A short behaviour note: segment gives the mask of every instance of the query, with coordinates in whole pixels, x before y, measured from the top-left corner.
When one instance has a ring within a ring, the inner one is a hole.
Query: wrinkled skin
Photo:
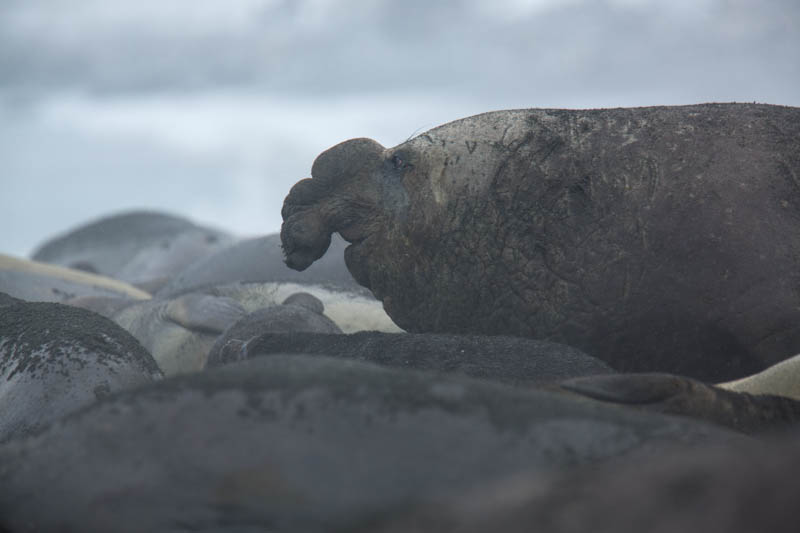
[[[800,109],[766,105],[708,104],[695,106],[599,110],[523,110],[492,112],[446,124],[388,150],[369,138],[346,141],[319,155],[312,168],[312,178],[299,181],[285,198],[281,236],[288,266],[302,270],[323,255],[334,231],[353,244],[345,250],[345,261],[354,278],[377,296],[392,319],[406,331],[520,335],[573,345],[623,371],[664,371],[715,381],[744,376],[800,351],[800,143]]]

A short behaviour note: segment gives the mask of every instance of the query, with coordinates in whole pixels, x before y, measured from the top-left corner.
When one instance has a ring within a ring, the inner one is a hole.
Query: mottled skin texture
[[[128,333],[108,319],[86,310],[54,303],[20,302],[3,305],[0,311],[0,441],[32,432],[55,420],[114,392],[143,385],[162,376],[151,355]]]
[[[487,379],[517,386],[529,386],[555,382],[571,377],[614,373],[608,365],[573,348],[559,344],[522,338],[502,336],[471,336],[440,334],[395,334],[379,332],[361,332],[347,335],[336,335],[320,333],[268,333],[252,339],[244,345],[230,346],[220,351],[213,364],[217,365],[245,358],[285,353],[313,354],[371,362],[385,366],[469,376],[475,378]]]
[[[276,356],[255,359],[204,372],[166,379],[136,391],[123,393],[66,418],[34,436],[0,446],[0,526],[12,530],[104,532],[151,531],[255,531],[328,532],[345,523],[400,505],[437,502],[463,490],[523,472],[536,476],[633,453],[656,454],[666,445],[733,444],[746,437],[692,421],[638,412],[560,393],[524,390],[473,380],[450,378],[322,357]]]
[[[625,371],[664,371],[717,381],[743,376],[800,351],[800,152],[800,109],[768,105],[709,104],[692,106],[596,110],[521,110],[487,113],[444,125],[388,150],[370,139],[355,139],[333,147],[315,159],[310,178],[296,183],[285,200],[281,235],[288,266],[303,270],[325,251],[333,231],[353,243],[345,252],[346,264],[356,280],[372,290],[395,322],[408,331],[512,334],[569,343]]]

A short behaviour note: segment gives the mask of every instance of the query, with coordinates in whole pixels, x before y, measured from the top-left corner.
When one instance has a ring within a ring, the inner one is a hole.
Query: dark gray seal
[[[154,360],[131,335],[109,320],[89,311],[59,304],[21,302],[4,305],[0,311],[0,441],[32,432],[46,424],[114,392],[146,384],[162,376]]]
[[[219,335],[209,351],[206,366],[211,367],[234,361],[232,354],[241,354],[236,360],[247,358],[242,349],[252,340],[265,334],[296,332],[331,334],[342,334],[341,329],[329,318],[324,315],[324,306],[320,300],[307,293],[296,293],[285,299],[281,305],[274,305],[254,311],[241,318]]]
[[[750,104],[705,104],[688,106],[582,110],[534,109],[491,112],[446,124],[390,149],[370,139],[354,139],[334,146],[317,157],[311,170],[312,178],[299,181],[284,200],[281,236],[288,266],[303,270],[325,252],[334,231],[352,243],[345,251],[345,262],[356,281],[372,290],[394,321],[407,331],[521,335],[573,345],[623,371],[663,371],[717,382],[747,375],[800,350],[800,141],[800,108]]]
[[[603,362],[567,345],[529,339],[503,336],[464,336],[460,335],[361,332],[347,335],[337,335],[318,333],[269,333],[253,339],[246,343],[223,346],[220,352],[209,358],[210,367],[246,358],[286,353],[318,354],[369,362],[387,366],[465,375],[476,378],[489,379],[517,386],[530,386],[558,381],[572,377],[614,373],[613,369]]]
[[[189,265],[225,247],[234,240],[225,232],[200,226],[184,218],[153,211],[132,211],[108,216],[73,229],[41,245],[33,254],[33,259],[100,274],[136,284],[152,292]]]
[[[135,531],[330,531],[342,524],[398,505],[439,501],[460,490],[523,472],[535,475],[634,453],[653,453],[670,444],[733,443],[744,437],[690,421],[632,411],[562,394],[523,390],[475,380],[450,378],[323,357],[275,356],[244,361],[212,370],[166,379],[139,390],[120,394],[66,418],[30,438],[15,440],[0,447],[0,524],[10,530]]]

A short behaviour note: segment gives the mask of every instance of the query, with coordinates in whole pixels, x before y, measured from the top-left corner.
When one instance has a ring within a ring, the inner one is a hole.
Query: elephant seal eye
[[[414,166],[404,158],[404,154],[396,154],[391,157],[391,162],[395,170],[396,169],[404,169]]]

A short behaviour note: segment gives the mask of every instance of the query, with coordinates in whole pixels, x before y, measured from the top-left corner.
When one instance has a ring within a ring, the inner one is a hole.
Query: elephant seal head
[[[445,124],[391,148],[386,148],[372,139],[358,138],[343,142],[318,155],[312,167],[312,177],[296,183],[284,201],[281,237],[286,263],[291,268],[303,270],[326,252],[333,231],[352,244],[345,250],[345,261],[348,269],[358,283],[370,289],[396,323],[405,329],[419,331],[457,331],[468,318],[457,316],[459,312],[470,314],[487,295],[458,289],[465,284],[482,283],[477,277],[490,277],[490,263],[498,243],[506,242],[497,234],[493,216],[482,217],[487,206],[486,193],[508,154],[513,153],[529,127],[526,113],[516,112],[480,115]]]
[[[312,176],[295,184],[283,203],[281,238],[287,266],[297,270],[304,270],[325,253],[330,245],[332,232],[337,232],[350,244],[345,251],[345,263],[356,281],[369,289],[388,305],[389,278],[398,279],[394,270],[403,268],[402,253],[411,254],[410,236],[421,231],[430,234],[430,226],[426,226],[424,201],[416,211],[411,208],[416,196],[424,195],[424,191],[413,191],[416,166],[410,159],[411,151],[402,146],[388,150],[372,139],[359,138],[342,142],[319,155],[312,166]]]

